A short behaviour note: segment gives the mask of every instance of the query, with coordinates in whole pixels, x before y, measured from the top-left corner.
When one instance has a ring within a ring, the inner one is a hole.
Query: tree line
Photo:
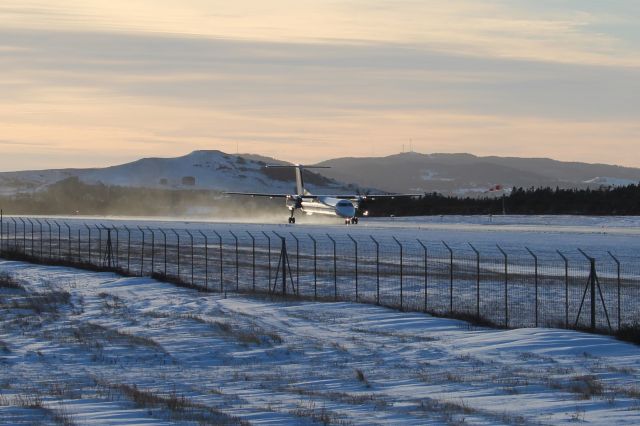
[[[225,197],[220,191],[135,188],[85,183],[74,177],[66,179],[41,190],[0,197],[0,206],[6,214],[83,215],[183,216],[252,217],[262,214],[285,214],[283,199]],[[503,196],[495,193],[481,197],[465,197],[449,196],[438,193],[429,193],[417,198],[380,198],[363,202],[360,207],[360,213],[368,212],[370,216],[468,215],[509,214],[532,215],[640,215],[640,184],[621,187],[604,187],[597,189],[526,188],[514,188]]]
[[[365,202],[361,207],[362,211],[367,210],[371,216],[411,216],[456,214],[457,215],[480,215],[497,214],[542,215],[640,215],[640,184],[621,187],[604,187],[597,189],[525,188],[517,187],[502,196],[494,194],[478,198],[449,196],[436,193],[430,193],[415,199],[381,199]]]

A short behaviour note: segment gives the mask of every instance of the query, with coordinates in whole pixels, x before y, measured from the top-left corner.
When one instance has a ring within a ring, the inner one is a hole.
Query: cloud
[[[267,3],[257,0],[218,1],[214,0],[184,0],[180,2],[159,2],[155,0],[113,0],[109,2],[98,0],[58,0],[54,2],[26,0],[6,0],[0,8],[0,19],[16,28],[71,30],[195,35],[204,37],[264,41],[334,42],[339,44],[345,41],[418,44],[432,49],[484,56],[519,58],[567,63],[626,64],[640,64],[636,24],[639,13],[636,0],[623,0],[607,3],[605,8],[599,0],[532,1],[472,0],[347,0],[336,2],[321,0],[279,0]],[[625,25],[628,31],[619,31]]]
[[[155,10],[145,1],[131,2],[130,10],[119,3],[62,1],[75,13],[59,14],[38,8],[38,2],[25,1],[22,10],[0,6],[0,17],[12,16],[12,24],[0,29],[0,123],[6,139],[26,144],[11,151],[22,163],[37,155],[43,143],[57,165],[96,165],[109,160],[154,155],[177,155],[193,149],[213,148],[234,151],[238,141],[242,150],[263,153],[291,160],[310,162],[340,155],[380,155],[398,151],[410,137],[422,151],[468,151],[481,154],[542,155],[640,165],[640,158],[633,157],[640,134],[640,109],[638,67],[633,65],[638,53],[633,30],[593,32],[594,25],[606,26],[629,18],[602,14],[590,0],[585,0],[583,12],[571,0],[555,6],[530,8],[521,2],[442,2],[430,14],[427,1],[376,2],[358,15],[349,12],[365,5],[356,1],[329,3],[320,15],[332,23],[324,33],[301,1],[287,16],[304,18],[299,22],[280,21],[276,28],[254,28],[243,35],[227,28],[256,19],[262,9],[266,17],[281,13],[284,3],[264,4],[245,14],[228,5],[198,21],[194,15],[210,2],[185,2],[196,6],[192,11],[160,3]],[[301,28],[306,24],[313,28],[305,35]],[[16,163],[6,159],[5,167],[14,167]],[[150,15],[143,19],[139,15],[145,9]]]
[[[37,98],[33,93],[80,89],[93,92],[100,99],[125,96],[140,99],[157,99],[171,104],[258,111],[268,114],[341,114],[343,110],[442,110],[473,114],[521,115],[561,119],[636,119],[640,113],[640,99],[632,95],[640,92],[637,68],[564,64],[497,58],[483,58],[428,50],[420,46],[383,43],[331,45],[206,39],[178,36],[5,30],[0,32],[0,37],[16,50],[5,53],[2,60],[4,81],[20,79],[24,97]]]

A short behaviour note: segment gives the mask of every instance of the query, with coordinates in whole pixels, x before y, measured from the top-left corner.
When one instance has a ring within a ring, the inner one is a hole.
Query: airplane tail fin
[[[272,168],[294,168],[296,175],[296,187],[297,195],[310,195],[310,193],[305,189],[304,184],[302,173],[303,169],[317,169],[330,168],[327,166],[310,166],[295,164],[297,165],[268,165],[265,167]]]

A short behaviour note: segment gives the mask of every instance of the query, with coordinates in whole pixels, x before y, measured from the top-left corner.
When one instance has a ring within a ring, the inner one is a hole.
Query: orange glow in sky
[[[200,148],[255,153],[305,163],[343,156],[379,156],[393,154],[410,145],[418,152],[468,152],[480,155],[552,157],[558,159],[640,166],[640,4],[635,0],[604,2],[597,0],[539,1],[351,0],[337,1],[315,0],[234,1],[188,0],[159,2],[155,0],[4,0],[0,6],[0,171],[46,168],[104,166],[151,156],[177,156]]]

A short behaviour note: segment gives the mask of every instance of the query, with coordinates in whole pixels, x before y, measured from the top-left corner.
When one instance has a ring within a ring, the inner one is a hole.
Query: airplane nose
[[[341,203],[336,206],[336,214],[341,217],[346,218],[350,218],[354,217],[356,212],[355,208],[352,203]]]

